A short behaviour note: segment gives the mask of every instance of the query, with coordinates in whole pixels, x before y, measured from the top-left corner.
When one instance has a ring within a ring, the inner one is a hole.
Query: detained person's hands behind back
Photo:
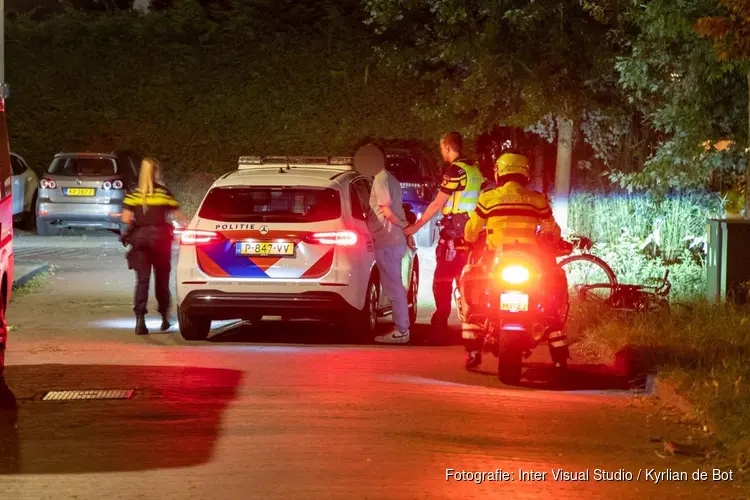
[[[416,251],[417,247],[414,238],[410,235],[406,235],[406,239],[407,245],[410,249]]]
[[[408,237],[406,238],[411,238],[413,235],[417,233],[420,228],[419,228],[418,224],[414,223],[416,224],[411,224],[404,228],[404,234]]]

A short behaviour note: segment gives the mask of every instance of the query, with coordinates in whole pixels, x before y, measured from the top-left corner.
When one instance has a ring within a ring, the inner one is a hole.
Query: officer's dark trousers
[[[433,326],[446,326],[451,312],[451,307],[453,296],[453,288],[454,282],[458,282],[462,271],[467,262],[468,254],[465,250],[456,250],[455,258],[451,261],[446,260],[447,245],[443,243],[439,243],[437,247],[436,254],[437,259],[435,272],[433,280],[433,291],[436,309],[431,322]]]
[[[168,313],[171,299],[169,287],[171,268],[171,237],[166,234],[159,234],[152,230],[150,234],[136,235],[131,256],[131,265],[136,273],[136,281],[134,303],[134,311],[137,316],[146,315],[150,281],[152,270],[155,278],[155,293],[158,304],[158,311],[162,314]]]

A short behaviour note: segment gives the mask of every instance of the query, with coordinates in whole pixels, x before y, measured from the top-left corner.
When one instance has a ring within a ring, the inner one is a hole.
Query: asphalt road
[[[131,312],[132,278],[115,237],[104,235],[43,238],[29,236],[16,238],[16,257],[50,261],[57,268],[41,287],[16,296],[9,311],[10,335],[6,386],[0,392],[0,499],[106,499],[387,498],[748,498],[737,481],[713,481],[713,465],[700,457],[668,456],[660,440],[698,440],[700,433],[645,393],[631,390],[635,384],[622,371],[576,359],[569,384],[561,388],[553,383],[547,354],[542,351],[530,359],[522,387],[505,387],[496,380],[492,358],[476,374],[463,371],[463,350],[455,341],[432,342],[426,326],[415,327],[413,346],[352,345],[345,333],[312,323],[267,322],[257,326],[222,324],[208,342],[186,343],[174,332],[135,337]],[[41,400],[47,390],[135,389],[131,400],[54,402]],[[504,481],[446,481],[446,469],[508,473]],[[556,480],[552,471],[589,472],[587,481]],[[656,482],[656,473],[687,471],[689,480]],[[689,478],[698,468],[708,472],[708,481],[695,481]],[[597,470],[612,473],[611,480],[598,480]],[[429,318],[430,311],[423,308],[421,319]]]

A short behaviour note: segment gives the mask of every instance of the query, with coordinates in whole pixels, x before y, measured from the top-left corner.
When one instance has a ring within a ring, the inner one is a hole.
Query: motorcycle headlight
[[[501,272],[501,279],[506,282],[512,284],[521,284],[529,281],[530,273],[528,269],[522,266],[518,265],[512,265],[504,268]]]

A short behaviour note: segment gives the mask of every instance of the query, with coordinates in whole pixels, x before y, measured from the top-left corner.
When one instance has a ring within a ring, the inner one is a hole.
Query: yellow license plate
[[[527,294],[515,293],[510,294],[501,294],[501,311],[518,312],[527,312],[529,299]]]
[[[65,194],[69,196],[93,196],[96,194],[96,190],[91,188],[68,188]]]
[[[256,256],[294,256],[295,244],[290,242],[241,242],[236,244],[236,251],[237,255]]]

